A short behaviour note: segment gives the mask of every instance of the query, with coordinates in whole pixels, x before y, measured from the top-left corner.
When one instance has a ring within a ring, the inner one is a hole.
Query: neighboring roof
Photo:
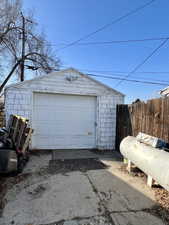
[[[29,83],[36,80],[36,81],[39,80],[43,79],[45,77],[52,76],[53,74],[54,73],[67,72],[69,71],[77,73],[81,75],[82,76],[87,77],[85,78],[92,80],[90,81],[94,81],[97,84],[102,86],[109,90],[118,94],[122,96],[126,96],[124,94],[112,88],[105,84],[104,84],[101,82],[81,72],[76,69],[72,68],[66,68],[68,69],[61,70],[47,74],[47,75],[40,76],[32,79],[21,82],[15,83],[17,84],[12,84],[6,87],[5,89],[7,89],[11,87],[20,87],[27,83]]]
[[[169,86],[165,88],[161,90],[160,90],[159,94],[163,96],[169,96]]]

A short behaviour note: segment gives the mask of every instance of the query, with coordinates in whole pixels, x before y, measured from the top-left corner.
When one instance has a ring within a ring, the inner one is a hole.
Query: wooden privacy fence
[[[143,132],[150,135],[160,138],[166,141],[167,142],[169,142],[169,97],[165,97],[167,98],[161,98],[148,100],[145,104],[145,102],[140,102],[134,103],[130,105],[119,105],[117,106],[116,135],[116,147],[118,150],[120,142],[123,138],[129,135],[136,136],[139,132]]]

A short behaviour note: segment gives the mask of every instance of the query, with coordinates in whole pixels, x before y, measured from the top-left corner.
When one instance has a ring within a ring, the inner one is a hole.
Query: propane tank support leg
[[[152,177],[148,175],[147,180],[147,185],[150,187],[152,187],[153,183],[153,178]]]
[[[132,163],[129,159],[128,161],[127,170],[130,174],[131,173],[132,167]]]

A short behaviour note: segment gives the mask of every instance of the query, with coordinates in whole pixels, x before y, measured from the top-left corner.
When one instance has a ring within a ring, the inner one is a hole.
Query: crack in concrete
[[[59,221],[46,224],[39,224],[42,225],[62,225],[65,224],[63,223],[67,221],[65,220],[61,220]]]
[[[106,206],[105,201],[102,200],[99,194],[99,192],[88,175],[89,174],[85,173],[84,174],[87,178],[92,188],[99,200],[99,205],[102,212],[101,216],[103,216],[108,220],[106,221],[112,225],[116,225],[115,224],[110,214],[111,214]]]
[[[111,214],[119,213],[129,213],[146,212],[154,215],[155,209],[146,208],[138,209],[134,210],[127,207],[126,210],[117,210],[109,211],[106,205],[108,200],[110,200],[112,196],[112,194],[110,190],[108,194],[104,192],[99,192],[93,183],[91,179],[87,173],[85,172],[83,172],[84,175],[88,180],[91,186],[93,191],[96,195],[99,200],[99,204],[98,202],[99,208],[98,207],[99,214],[93,216],[87,217],[76,217],[68,219],[63,219],[59,221],[54,222],[40,225],[64,225],[64,223],[71,221],[75,221],[80,222],[83,220],[90,220],[95,219],[96,221],[101,217],[105,218],[105,219],[106,224],[113,225],[115,225],[115,222],[114,222],[112,217]],[[101,198],[103,197],[102,196],[106,198],[105,200]]]
[[[109,200],[110,200],[112,196],[109,190],[109,195],[107,199],[107,193],[103,192],[99,192],[95,186],[87,173],[84,173],[84,174],[87,178],[94,192],[97,196],[99,200],[99,205],[101,209],[102,207],[102,214],[101,212],[100,216],[104,216],[108,221],[110,224],[115,225],[115,224],[111,216],[111,214],[116,213],[129,213],[146,212],[152,214],[154,214],[155,210],[156,209],[150,208],[152,209],[148,208],[136,209],[137,210],[130,209],[127,207],[126,206],[126,210],[117,210],[109,211],[106,205],[108,199]],[[106,197],[106,200],[103,200],[100,195],[100,194]]]
[[[143,212],[152,212],[156,210],[148,208],[142,208],[144,209],[134,210],[130,209],[132,210],[129,209],[125,210],[121,210],[117,211],[119,210],[115,211],[117,210],[110,211],[108,212],[113,213],[127,213],[134,212],[132,213]]]
[[[46,224],[39,224],[42,225],[62,225],[66,222],[71,221],[75,221],[73,220],[79,221],[84,220],[93,219],[93,218],[101,216],[102,215],[93,215],[95,216],[83,217],[74,217],[70,219],[65,220],[63,219],[64,220],[59,220],[59,221]]]
[[[150,213],[155,211],[155,209],[145,208],[137,210],[131,210],[123,211],[125,210],[110,211],[107,209],[105,213],[105,210],[103,214],[101,214],[88,217],[74,217],[70,219],[65,220],[61,220],[59,221],[46,224],[39,224],[42,225],[64,225],[65,222],[71,221],[75,221],[88,220],[93,219],[99,217],[104,217],[106,218],[108,223],[112,225],[116,225],[115,224],[110,215],[110,214],[117,213],[133,213],[142,212],[146,212]],[[95,193],[99,193],[97,192],[99,191],[95,192]],[[99,196],[98,197],[100,200]],[[93,188],[93,185],[92,186]]]

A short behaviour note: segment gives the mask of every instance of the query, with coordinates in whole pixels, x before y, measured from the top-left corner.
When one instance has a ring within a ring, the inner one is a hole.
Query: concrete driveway
[[[11,224],[20,225],[142,225],[160,225],[164,224],[161,219],[153,215],[153,211],[152,209],[155,204],[154,197],[152,190],[145,185],[144,181],[136,177],[132,177],[120,169],[122,163],[112,159],[105,159],[101,161],[107,166],[107,168],[101,169],[65,171],[50,173],[48,167],[49,155],[44,155],[40,156],[33,156],[31,161],[24,173],[29,173],[27,177],[15,185],[7,191],[6,197],[6,205],[4,209],[3,216],[0,220],[0,225],[7,225]]]

